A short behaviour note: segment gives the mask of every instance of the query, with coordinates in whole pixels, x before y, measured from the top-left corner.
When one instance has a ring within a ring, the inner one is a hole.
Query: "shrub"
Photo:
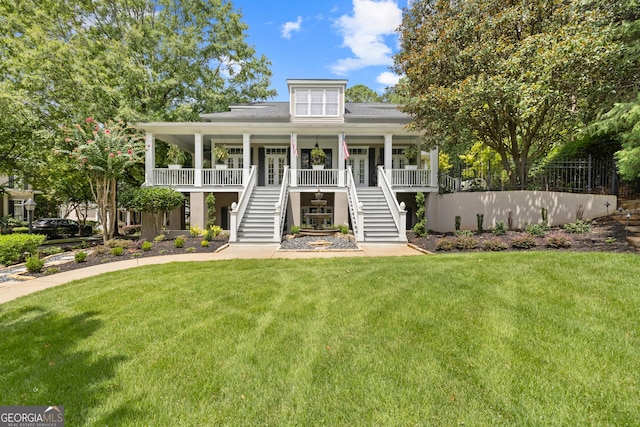
[[[50,267],[46,269],[45,268],[44,274],[47,275],[55,274],[59,272],[60,270],[60,268],[56,267]]]
[[[347,234],[349,233],[349,229],[348,225],[344,224],[341,224],[337,226],[341,234]]]
[[[164,234],[160,234],[154,238],[154,242],[158,243],[166,240],[166,236]]]
[[[436,251],[450,251],[454,248],[454,244],[453,239],[445,238],[437,241],[435,247]]]
[[[21,261],[24,253],[35,254],[38,248],[45,240],[45,236],[36,234],[35,235],[13,234],[9,235],[0,235],[0,264],[9,265],[17,263]]]
[[[566,248],[571,247],[572,243],[571,240],[566,237],[562,235],[555,235],[547,238],[546,245],[547,247],[552,248]]]
[[[223,231],[221,227],[219,226],[214,225],[209,227],[204,235],[204,239],[211,241]]]
[[[41,252],[42,254],[47,256],[54,255],[60,253],[62,253],[64,250],[60,247],[54,246],[52,247],[48,247],[41,250]]]
[[[144,251],[148,251],[152,249],[153,245],[151,242],[146,241],[142,243],[141,248]]]
[[[460,230],[461,224],[461,216],[455,216],[455,230],[458,231]]]
[[[494,235],[498,236],[502,236],[507,234],[507,227],[504,221],[497,221],[492,231]]]
[[[488,239],[483,242],[483,250],[488,251],[502,251],[508,249],[508,245],[504,242],[502,240],[493,238],[494,239]]]
[[[427,221],[425,211],[425,196],[422,192],[418,192],[415,197],[415,200],[418,207],[416,213],[417,222],[412,229],[416,236],[421,237],[426,236],[426,225]]]
[[[130,253],[130,257],[133,258],[137,258],[142,256],[143,255],[139,252],[132,252],[134,253]]]
[[[460,236],[455,239],[454,244],[457,249],[464,250],[468,250],[477,248],[479,244],[478,240],[476,238],[469,236]]]
[[[174,247],[177,248],[183,248],[185,243],[185,240],[181,237],[177,237],[174,241]]]
[[[27,227],[15,227],[12,229],[13,233],[20,234],[25,234],[29,232],[29,228]]]
[[[107,251],[106,247],[102,246],[97,246],[93,251],[94,254],[97,255],[103,255],[107,253]]]
[[[545,234],[549,227],[545,224],[536,224],[534,225],[529,225],[526,227],[526,231],[532,236],[537,237],[544,237]]]
[[[475,216],[477,216],[477,229],[479,233],[483,232],[483,228],[484,214],[480,213],[479,213]]]
[[[470,237],[474,236],[474,232],[470,230],[456,230],[454,234],[458,237]]]
[[[33,273],[40,273],[42,270],[44,266],[44,261],[40,259],[37,255],[32,255],[28,257],[26,261],[25,266],[28,272]]]
[[[76,262],[81,263],[86,261],[87,253],[83,251],[82,251],[75,253],[74,258]]]
[[[566,232],[572,234],[585,234],[591,232],[590,224],[579,219],[572,223],[566,224],[563,227]]]
[[[190,235],[195,238],[201,235],[205,232],[205,230],[196,225],[189,227]]]
[[[537,244],[535,240],[532,235],[526,234],[522,234],[511,239],[510,245],[514,248],[519,249],[529,249],[535,247]]]
[[[290,229],[290,234],[295,235],[299,233],[300,231],[300,226],[294,225],[292,225]]]
[[[160,255],[164,255],[168,253],[168,250],[164,249],[161,249],[159,252]]]
[[[134,244],[134,242],[129,240],[121,239],[112,239],[108,241],[107,240],[106,245],[107,247],[112,248],[120,247],[124,249],[125,248],[131,248]]]
[[[113,247],[111,250],[111,254],[115,256],[122,256],[124,252],[124,248],[119,246],[117,247]]]
[[[209,245],[209,241],[203,239],[200,243],[202,248],[210,246]]]
[[[191,253],[195,252],[196,248],[194,247],[190,247],[185,250],[187,253]]]

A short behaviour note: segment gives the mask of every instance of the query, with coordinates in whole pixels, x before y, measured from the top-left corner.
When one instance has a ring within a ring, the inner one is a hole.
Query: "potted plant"
[[[405,165],[405,169],[417,169],[417,162],[416,162],[419,152],[416,146],[412,145],[404,149],[404,155],[408,163],[408,164]]]
[[[310,153],[312,164],[313,169],[323,169],[324,167],[325,157],[326,157],[325,153],[322,148],[316,147],[315,147]]]
[[[225,145],[216,145],[214,148],[214,155],[216,162],[216,169],[225,169],[227,168],[228,150]]]
[[[181,168],[184,163],[186,159],[186,155],[184,151],[174,144],[170,144],[167,153],[168,165],[169,169],[177,169]]]

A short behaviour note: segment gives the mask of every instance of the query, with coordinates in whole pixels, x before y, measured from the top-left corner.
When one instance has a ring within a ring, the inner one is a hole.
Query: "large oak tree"
[[[616,65],[623,53],[623,45],[614,39],[612,23],[598,6],[577,0],[416,0],[405,12],[401,28],[401,49],[395,59],[396,71],[404,75],[400,88],[407,98],[403,109],[414,116],[414,127],[424,132],[427,143],[460,152],[479,141],[497,152],[514,185],[528,163],[547,155],[552,148],[570,139],[578,128],[591,119],[616,88],[620,78]]]

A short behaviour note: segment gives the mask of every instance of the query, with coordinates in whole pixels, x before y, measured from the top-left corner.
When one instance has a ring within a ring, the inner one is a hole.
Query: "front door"
[[[287,148],[265,148],[265,182],[267,186],[280,186],[281,184],[285,166],[287,165]]]
[[[351,167],[354,179],[356,186],[368,186],[368,150],[365,148],[349,148],[349,157],[347,160],[347,165]]]

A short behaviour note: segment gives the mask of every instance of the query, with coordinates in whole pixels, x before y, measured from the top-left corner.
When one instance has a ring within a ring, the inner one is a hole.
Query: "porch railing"
[[[357,190],[353,176],[351,166],[349,166],[346,172],[346,181],[349,209],[354,235],[359,242],[364,241],[364,213],[363,208],[358,199]]]
[[[278,202],[276,203],[274,217],[274,241],[280,241],[283,231],[287,208],[289,188],[290,176],[288,172],[288,166],[285,166]]]
[[[202,180],[203,186],[243,186],[243,169],[203,169],[202,172],[203,179]]]
[[[407,169],[392,169],[392,185],[395,187],[427,187],[431,186],[430,178],[431,172],[429,169],[417,169],[413,170]]]
[[[252,193],[257,183],[257,179],[256,166],[251,166],[251,170],[247,182],[246,186],[237,203],[232,204],[232,209],[230,213],[230,236],[229,238],[230,242],[237,242],[237,232]]]
[[[172,187],[181,186],[194,186],[195,182],[194,178],[195,176],[195,169],[190,168],[170,169],[165,169],[157,168],[153,170],[153,181],[155,186],[168,186]]]
[[[397,200],[394,195],[391,185],[384,171],[384,166],[379,166],[377,171],[378,181],[378,185],[383,191],[385,198],[393,217],[395,223],[398,229],[398,236],[400,241],[407,241],[406,230],[406,211],[402,202],[402,205],[398,204]]]
[[[320,170],[306,169],[297,169],[297,185],[303,187],[337,187],[339,184],[339,174],[341,171],[337,169],[324,169]]]

